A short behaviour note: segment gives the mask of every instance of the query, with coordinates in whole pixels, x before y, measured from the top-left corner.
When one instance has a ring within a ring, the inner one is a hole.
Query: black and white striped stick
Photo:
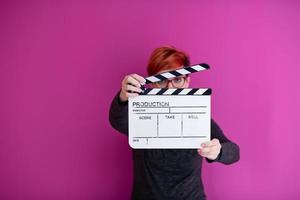
[[[210,88],[147,88],[139,95],[211,95],[212,91]]]
[[[156,75],[150,76],[146,78],[146,84],[158,82],[163,80],[172,78],[197,72],[205,70],[207,70],[210,68],[208,64],[202,63],[203,64],[192,65],[194,66],[185,67],[175,70],[166,72]]]

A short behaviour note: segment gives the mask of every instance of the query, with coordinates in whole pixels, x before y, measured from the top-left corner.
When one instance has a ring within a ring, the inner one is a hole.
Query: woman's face
[[[150,85],[154,88],[188,88],[189,86],[190,81],[190,77],[188,76],[181,76],[170,79],[166,79],[166,80],[155,83],[153,83]],[[162,70],[157,73],[158,74],[160,74],[166,72],[171,71],[182,68],[182,66],[180,66],[178,67],[166,70]]]

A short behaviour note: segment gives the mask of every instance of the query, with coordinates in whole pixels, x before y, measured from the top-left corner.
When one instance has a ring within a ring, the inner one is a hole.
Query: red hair
[[[147,70],[149,76],[157,74],[158,72],[162,70],[166,70],[176,68],[183,65],[184,66],[188,66],[190,65],[189,56],[184,52],[179,50],[172,46],[164,46],[162,47],[156,48],[152,53],[149,59]]]

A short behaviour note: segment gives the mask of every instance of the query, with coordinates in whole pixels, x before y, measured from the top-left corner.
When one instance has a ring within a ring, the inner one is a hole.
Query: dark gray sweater
[[[201,178],[202,156],[199,156],[196,149],[132,149],[133,154],[134,174],[134,181],[132,195],[132,199],[139,200],[204,200],[206,197]],[[216,160],[205,159],[209,162],[217,161],[226,164],[230,164],[239,160],[239,146],[227,139],[213,118],[211,121],[211,139],[215,138],[219,139],[221,146],[221,152]],[[110,108],[109,119],[112,126],[121,133],[128,135],[128,102],[121,102],[118,93],[113,100]]]

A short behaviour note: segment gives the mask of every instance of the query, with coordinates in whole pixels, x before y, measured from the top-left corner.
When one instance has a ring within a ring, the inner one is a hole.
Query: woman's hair
[[[158,72],[162,70],[166,70],[174,68],[176,68],[179,66],[188,66],[190,65],[189,56],[184,52],[179,50],[172,46],[164,46],[162,47],[156,48],[152,53],[149,60],[147,70],[149,76],[157,74]]]

